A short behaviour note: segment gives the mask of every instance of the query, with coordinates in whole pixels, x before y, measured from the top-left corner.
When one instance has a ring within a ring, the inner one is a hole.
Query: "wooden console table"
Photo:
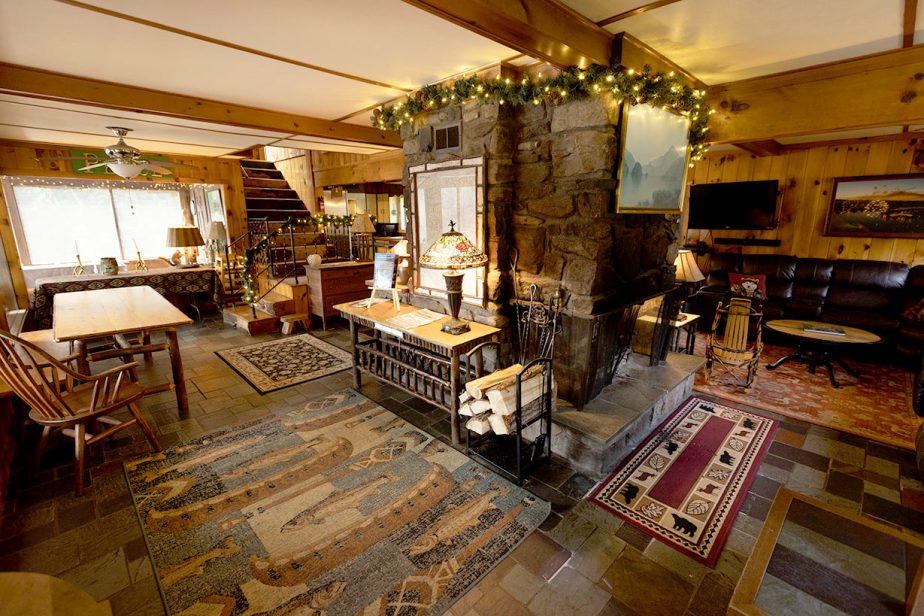
[[[460,357],[482,343],[494,339],[500,329],[470,321],[471,331],[456,336],[439,331],[443,322],[449,319],[448,315],[431,323],[408,330],[400,328],[388,322],[392,317],[421,309],[404,303],[396,312],[393,303],[389,301],[366,308],[353,307],[350,303],[340,304],[334,307],[349,321],[352,345],[354,386],[361,388],[361,372],[365,372],[383,381],[394,384],[413,395],[448,411],[450,415],[452,440],[454,444],[461,444],[458,412],[461,377],[460,372]],[[374,337],[360,342],[358,332],[360,325],[374,329]]]

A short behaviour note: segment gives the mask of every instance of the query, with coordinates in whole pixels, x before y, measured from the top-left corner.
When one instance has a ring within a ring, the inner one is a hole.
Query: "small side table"
[[[681,312],[676,320],[669,321],[672,329],[671,335],[670,350],[673,352],[681,352],[680,337],[681,330],[686,331],[686,336],[683,347],[683,352],[690,355],[694,354],[696,337],[695,336],[697,322],[701,315]],[[638,317],[638,320],[655,325],[658,319],[657,315],[646,315]]]

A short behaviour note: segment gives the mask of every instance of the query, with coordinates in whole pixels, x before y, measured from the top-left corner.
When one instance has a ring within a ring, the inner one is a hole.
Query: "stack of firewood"
[[[515,415],[517,408],[516,375],[523,371],[522,364],[514,364],[508,368],[497,371],[466,383],[465,390],[460,396],[459,415],[470,417],[466,424],[467,428],[478,434],[484,434],[491,431],[497,434],[505,435],[515,431]],[[540,397],[543,392],[544,366],[536,365],[527,370],[521,377],[521,419],[523,423],[530,421],[540,410]]]

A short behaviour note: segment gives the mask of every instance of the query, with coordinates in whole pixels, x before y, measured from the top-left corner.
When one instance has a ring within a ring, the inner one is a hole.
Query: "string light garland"
[[[0,176],[0,178],[8,180],[11,186],[22,186],[63,187],[80,190],[119,189],[140,190],[156,190],[160,191],[167,190],[176,191],[187,185],[176,182],[132,182],[124,180],[69,178],[62,178],[31,176]],[[204,186],[209,186],[212,184],[198,184]]]
[[[667,73],[655,72],[646,64],[641,71],[621,66],[604,66],[596,64],[584,69],[574,66],[564,69],[554,77],[533,79],[529,75],[517,81],[499,76],[492,79],[483,79],[476,76],[462,78],[448,84],[429,85],[410,95],[403,101],[375,109],[372,116],[373,125],[382,129],[398,131],[403,124],[411,122],[418,114],[477,101],[516,106],[546,103],[557,105],[568,100],[611,94],[621,103],[654,105],[690,119],[689,143],[691,148],[691,161],[700,160],[708,148],[706,141],[708,117],[714,112],[704,101],[705,91],[688,87],[673,71]]]
[[[287,233],[294,227],[305,227],[312,226],[316,228],[322,228],[328,225],[346,227],[352,226],[355,216],[351,215],[340,216],[326,215],[310,215],[306,217],[290,218],[279,227],[268,234],[263,236],[251,247],[245,250],[243,258],[242,285],[244,289],[241,299],[246,302],[251,303],[257,299],[257,294],[254,289],[252,266],[257,255],[267,250],[271,242],[280,235]],[[375,216],[369,215],[374,225],[377,221]]]

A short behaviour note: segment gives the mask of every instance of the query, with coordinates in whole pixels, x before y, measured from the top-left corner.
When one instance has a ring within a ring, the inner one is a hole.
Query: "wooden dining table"
[[[147,387],[147,393],[175,390],[180,419],[189,417],[188,399],[181,355],[177,334],[177,326],[192,324],[192,320],[151,287],[139,286],[82,291],[61,294],[55,299],[53,317],[53,337],[60,342],[73,342],[79,371],[89,375],[89,362],[112,358],[125,358],[136,354],[148,357],[155,351],[167,350],[171,361],[173,382]],[[110,337],[116,342],[116,349],[88,353],[87,341]],[[150,333],[163,330],[167,343],[154,344],[150,343]],[[134,343],[126,336],[139,333],[141,344]]]

